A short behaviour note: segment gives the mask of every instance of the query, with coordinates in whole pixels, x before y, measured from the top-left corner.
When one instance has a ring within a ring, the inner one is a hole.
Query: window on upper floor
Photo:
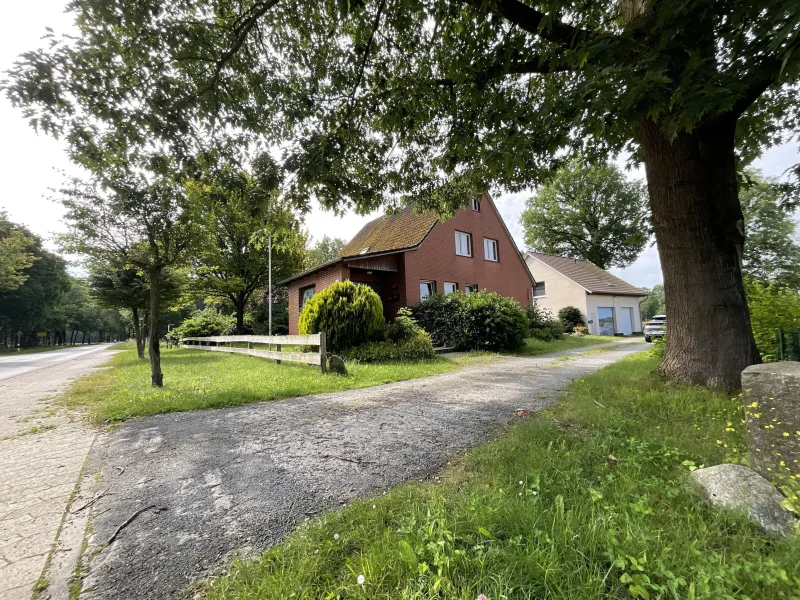
[[[315,293],[315,285],[311,285],[300,289],[300,309],[302,310],[308,301],[312,298]]]
[[[546,294],[545,281],[538,281],[533,289],[533,297],[544,297]]]
[[[498,260],[498,244],[497,240],[486,238],[484,238],[484,252],[485,260],[497,262]]]
[[[455,233],[455,247],[457,255],[461,256],[472,257],[472,249],[471,234],[463,232],[457,231]]]
[[[472,198],[471,203],[471,208],[473,211],[480,212],[480,199],[478,198]]]
[[[443,286],[444,288],[444,294],[449,294],[457,291],[458,289],[458,284],[455,282],[444,282]]]

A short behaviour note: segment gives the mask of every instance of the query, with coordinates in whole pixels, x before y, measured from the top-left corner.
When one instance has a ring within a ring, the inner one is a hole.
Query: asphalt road
[[[112,434],[109,443],[93,449],[88,470],[103,474],[97,488],[106,491],[93,505],[92,534],[87,552],[90,574],[84,582],[87,600],[160,599],[178,597],[193,581],[220,571],[235,552],[250,556],[279,541],[306,517],[408,480],[427,478],[457,453],[492,438],[521,409],[534,412],[552,405],[567,383],[648,347],[637,342],[612,344],[606,352],[585,354],[570,350],[571,360],[553,361],[557,354],[525,358],[511,358],[470,366],[452,373],[369,388],[255,404],[240,407],[162,415],[126,422]],[[136,515],[111,545],[94,554],[131,515]]]
[[[11,378],[25,373],[48,367],[67,361],[85,356],[108,348],[111,344],[104,343],[85,346],[76,346],[57,350],[34,353],[0,354],[0,380]]]

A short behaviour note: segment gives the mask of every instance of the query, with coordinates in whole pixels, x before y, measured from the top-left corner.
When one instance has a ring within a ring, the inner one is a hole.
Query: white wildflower
[[[334,534],[333,538],[334,540],[338,540],[340,536],[339,535],[337,532],[336,534]]]
[[[363,586],[365,582],[365,577],[363,574],[359,574],[357,578],[357,581],[358,585],[362,585]]]

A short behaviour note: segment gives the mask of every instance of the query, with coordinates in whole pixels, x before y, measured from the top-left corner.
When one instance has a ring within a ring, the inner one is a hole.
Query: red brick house
[[[432,213],[417,214],[410,205],[396,215],[381,217],[367,224],[343,249],[338,258],[297,274],[281,283],[288,285],[289,319],[289,334],[297,334],[299,313],[307,300],[336,281],[348,280],[372,286],[382,299],[386,320],[392,319],[401,307],[415,305],[428,294],[440,292],[490,290],[515,299],[523,304],[529,304],[535,282],[524,260],[490,197],[485,194],[481,200],[474,200],[469,208],[459,210],[453,218],[442,222]]]

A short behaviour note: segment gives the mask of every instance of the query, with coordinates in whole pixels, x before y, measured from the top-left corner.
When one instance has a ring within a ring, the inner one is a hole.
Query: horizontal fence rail
[[[324,331],[318,334],[300,335],[272,336],[246,335],[191,337],[182,338],[180,342],[181,347],[237,354],[242,354],[276,360],[279,365],[282,361],[303,363],[319,366],[322,372],[327,372],[327,357]],[[318,346],[318,352],[309,352],[281,351],[282,346],[299,346]],[[276,348],[270,349],[252,348],[252,344],[264,344]],[[247,343],[247,347],[233,347],[234,343]]]

